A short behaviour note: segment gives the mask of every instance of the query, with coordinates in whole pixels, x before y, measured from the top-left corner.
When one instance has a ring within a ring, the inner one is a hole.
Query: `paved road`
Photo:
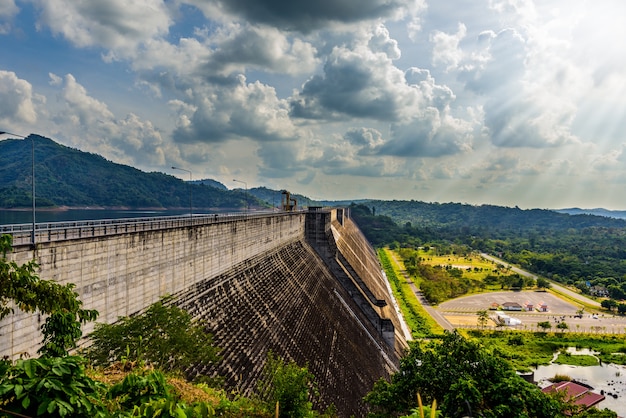
[[[579,293],[577,293],[558,284],[550,280],[551,287],[555,290],[583,303],[599,308],[602,307],[600,303],[585,296]],[[535,279],[538,277],[533,274],[510,264],[505,261],[493,256],[489,255],[485,253],[481,253],[481,256],[486,259],[503,265],[506,267],[510,267],[513,271],[519,274]]]

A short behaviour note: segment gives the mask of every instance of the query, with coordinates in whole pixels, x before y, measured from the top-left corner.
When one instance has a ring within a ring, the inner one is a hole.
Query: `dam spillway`
[[[50,236],[59,235],[58,239],[39,240],[35,248],[17,243],[10,257],[21,264],[33,258],[40,264],[40,278],[75,284],[85,308],[100,311],[99,322],[113,323],[119,317],[141,312],[164,295],[172,295],[173,303],[185,309],[196,319],[205,321],[221,351],[222,361],[210,369],[198,371],[209,376],[222,376],[227,387],[246,395],[253,392],[260,377],[268,350],[308,368],[316,378],[320,394],[316,407],[323,408],[333,404],[341,416],[364,416],[367,410],[360,400],[380,377],[387,378],[396,370],[406,343],[374,251],[349,217],[348,209],[314,209],[304,212],[166,221],[159,227],[106,226],[108,232],[88,231],[50,232]],[[14,357],[23,352],[34,353],[41,339],[38,315],[15,315],[0,322],[0,353]],[[89,332],[94,326],[89,323],[84,332]]]

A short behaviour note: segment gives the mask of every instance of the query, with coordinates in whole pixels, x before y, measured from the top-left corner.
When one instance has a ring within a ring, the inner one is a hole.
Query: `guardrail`
[[[37,223],[35,229],[35,242],[39,243],[122,234],[132,232],[149,231],[194,226],[200,226],[214,223],[238,220],[279,216],[287,216],[304,211],[286,212],[228,213],[193,215],[164,216],[160,217],[128,218],[42,223]],[[28,245],[32,244],[33,224],[13,224],[11,225],[0,225],[0,235],[5,234],[13,235],[13,246]]]

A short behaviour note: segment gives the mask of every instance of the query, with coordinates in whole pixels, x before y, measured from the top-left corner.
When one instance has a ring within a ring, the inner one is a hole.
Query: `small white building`
[[[494,320],[497,323],[502,325],[511,326],[521,325],[521,320],[509,316],[502,312],[496,312],[496,314]]]

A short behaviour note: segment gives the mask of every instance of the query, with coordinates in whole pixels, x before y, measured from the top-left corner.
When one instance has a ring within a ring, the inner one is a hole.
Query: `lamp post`
[[[34,142],[34,137],[31,137],[31,150],[32,172],[32,223],[31,244],[34,250],[36,241],[35,226],[36,228],[36,206],[35,183],[35,165]],[[9,132],[5,131],[0,131],[0,135],[9,135],[18,137],[23,139],[27,139],[27,137]]]
[[[249,207],[248,191],[247,187],[247,183],[244,181],[233,179],[234,182],[236,182],[244,184],[245,189],[246,201],[246,214],[248,213]]]
[[[189,201],[190,213],[190,217],[193,217],[192,204],[192,182],[191,184],[192,178],[192,172],[189,170],[183,168],[172,166],[172,169],[184,171],[189,173]]]

